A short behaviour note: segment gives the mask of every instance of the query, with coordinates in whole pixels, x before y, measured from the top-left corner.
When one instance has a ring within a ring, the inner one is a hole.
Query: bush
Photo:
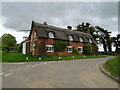
[[[7,52],[9,52],[10,48],[6,45],[2,45],[2,51]]]
[[[79,54],[77,50],[76,51],[75,47],[73,47],[73,54],[74,54],[78,55]]]
[[[92,48],[91,44],[85,44],[83,47],[83,54],[86,55],[91,55],[92,53]]]
[[[54,48],[56,52],[64,52],[66,48],[69,44],[69,42],[65,41],[55,41],[54,44]]]

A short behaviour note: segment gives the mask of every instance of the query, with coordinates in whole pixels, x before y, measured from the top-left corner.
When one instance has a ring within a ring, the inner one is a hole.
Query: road
[[[118,83],[102,73],[99,68],[99,64],[106,61],[109,58],[99,58],[95,59],[83,59],[77,60],[63,61],[59,61],[41,62],[34,62],[16,63],[3,63],[2,66],[3,71],[0,75],[2,75],[2,87],[5,88],[118,88]]]

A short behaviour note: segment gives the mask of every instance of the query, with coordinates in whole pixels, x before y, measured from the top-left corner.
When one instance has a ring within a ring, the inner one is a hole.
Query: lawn
[[[45,57],[41,58],[41,60],[40,59],[29,54],[24,55],[26,54],[16,53],[3,53],[2,56],[2,62],[26,62],[39,61],[56,61],[65,60],[80,59],[95,58],[103,58],[107,56],[95,55],[97,56],[93,55],[83,56],[83,55],[69,56],[64,56],[66,55],[62,56],[53,56],[49,55]]]
[[[105,64],[105,68],[110,72],[111,72],[112,75],[118,77],[120,77],[120,56],[116,57],[112,59],[109,59]]]

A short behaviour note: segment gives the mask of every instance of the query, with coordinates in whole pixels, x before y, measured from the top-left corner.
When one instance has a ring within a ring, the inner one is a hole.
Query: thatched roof
[[[55,39],[62,40],[70,41],[69,40],[68,36],[71,35],[73,36],[74,40],[72,41],[78,41],[79,43],[80,39],[78,38],[83,37],[84,38],[84,42],[89,42],[89,39],[93,39],[92,40],[94,44],[95,42],[93,38],[89,33],[85,33],[77,31],[74,31],[70,30],[57,27],[49,25],[46,25],[32,21],[31,30],[34,28],[38,37],[43,38],[49,38],[48,35],[49,32],[54,32],[55,36],[54,40]]]

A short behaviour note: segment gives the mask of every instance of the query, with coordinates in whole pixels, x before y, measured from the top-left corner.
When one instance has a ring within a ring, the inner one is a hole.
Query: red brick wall
[[[66,50],[63,52],[57,52],[59,53],[51,52],[47,52],[47,54],[53,55],[57,55],[55,54],[60,55],[75,55],[72,53],[67,52],[67,47]],[[45,44],[48,45],[53,45],[54,41],[55,40],[51,39],[39,38],[38,41],[38,43],[41,43],[43,39],[44,41],[45,39]],[[75,47],[76,50],[78,50],[78,47],[83,47],[84,45],[84,43],[78,42],[70,42],[70,45],[68,46],[72,46]],[[79,52],[79,55],[82,55],[84,53]]]
[[[32,45],[37,43],[38,39],[37,37],[33,39],[33,40],[32,42],[30,37],[30,45]],[[30,53],[32,53],[32,55],[35,55],[35,50],[30,50]],[[33,28],[31,35],[33,35],[34,37],[35,30]],[[30,47],[31,47],[32,46],[30,46]]]

